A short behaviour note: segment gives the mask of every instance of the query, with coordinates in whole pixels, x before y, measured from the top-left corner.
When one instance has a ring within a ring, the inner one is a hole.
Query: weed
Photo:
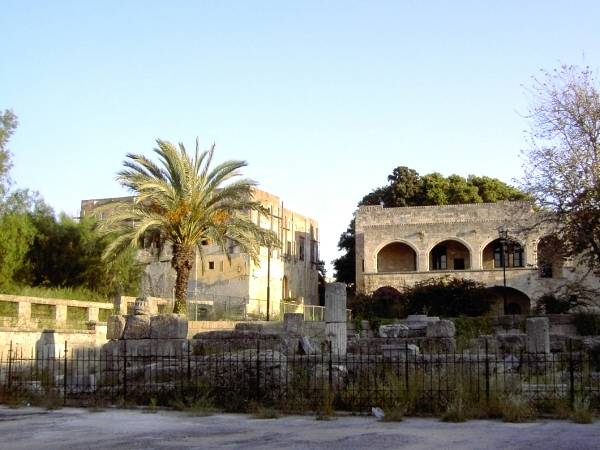
[[[398,422],[402,421],[406,413],[406,407],[402,404],[399,403],[391,407],[384,409],[384,417],[380,419],[383,422]]]
[[[593,423],[593,415],[590,407],[590,403],[588,399],[577,399],[574,405],[572,417],[573,422],[580,424],[589,424]]]
[[[446,410],[440,419],[445,422],[451,422],[456,423],[465,422],[468,418],[468,416],[465,403],[461,395],[457,395],[451,402],[449,402]]]
[[[255,410],[252,416],[256,419],[276,419],[280,417],[280,416],[277,410],[273,408],[268,407],[258,406]]]
[[[517,423],[526,422],[534,417],[534,410],[528,403],[526,399],[513,393],[501,398],[500,410],[501,408],[502,417],[505,422],[513,422]]]

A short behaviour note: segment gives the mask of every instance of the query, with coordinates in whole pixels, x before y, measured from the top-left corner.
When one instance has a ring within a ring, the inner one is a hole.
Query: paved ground
[[[308,416],[288,416],[277,419],[261,420],[244,415],[222,414],[206,417],[192,417],[183,413],[171,412],[146,413],[128,410],[106,410],[99,412],[72,408],[50,411],[34,408],[11,409],[0,407],[0,449],[70,449],[211,449],[215,448],[236,449],[373,449],[569,449],[600,449],[600,421],[590,425],[579,425],[562,421],[540,421],[524,424],[510,424],[494,421],[472,421],[462,424],[447,424],[434,419],[408,419],[400,423],[382,423],[371,417],[342,417],[329,421],[318,421]]]

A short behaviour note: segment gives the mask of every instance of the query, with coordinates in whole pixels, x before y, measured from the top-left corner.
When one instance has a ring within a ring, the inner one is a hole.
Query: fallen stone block
[[[184,339],[187,337],[188,329],[188,322],[186,318],[177,314],[165,314],[163,315],[155,315],[150,318],[150,337],[153,339]]]
[[[123,339],[150,339],[150,316],[140,315],[134,315],[132,316],[127,316],[126,323],[123,335]]]

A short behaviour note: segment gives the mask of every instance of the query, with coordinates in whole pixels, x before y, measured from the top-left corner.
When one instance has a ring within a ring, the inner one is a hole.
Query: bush
[[[581,312],[574,315],[574,324],[579,335],[584,336],[600,335],[600,314],[597,313]]]
[[[536,303],[535,312],[539,314],[566,314],[572,307],[577,306],[577,300],[572,296],[560,296],[558,297],[553,294],[545,294],[538,299]]]
[[[489,312],[494,301],[483,284],[472,280],[445,277],[437,279],[433,278],[419,283],[404,292],[406,298],[408,314],[425,314],[444,317],[473,316],[480,316]]]

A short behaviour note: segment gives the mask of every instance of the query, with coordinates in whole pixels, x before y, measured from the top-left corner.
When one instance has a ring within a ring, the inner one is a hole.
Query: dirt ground
[[[184,449],[345,449],[524,449],[600,449],[600,421],[590,425],[579,425],[564,421],[539,421],[522,424],[510,424],[497,421],[471,421],[460,424],[443,423],[435,419],[411,418],[398,423],[383,423],[372,417],[340,417],[327,421],[318,421],[312,416],[286,416],[275,419],[257,419],[247,415],[221,414],[205,417],[194,417],[181,412],[161,411],[154,413],[131,410],[108,409],[95,412],[90,410],[71,408],[48,411],[38,408],[11,409],[0,406],[0,449],[6,449]]]

